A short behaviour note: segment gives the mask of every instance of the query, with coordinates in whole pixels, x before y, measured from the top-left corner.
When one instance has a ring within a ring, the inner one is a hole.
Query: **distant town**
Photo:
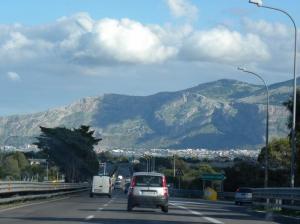
[[[215,150],[200,148],[202,149],[193,149],[189,148],[185,149],[131,149],[119,149],[121,148],[113,149],[105,149],[97,148],[94,150],[98,153],[108,151],[115,156],[122,156],[130,158],[139,158],[144,156],[161,157],[170,157],[175,156],[183,158],[195,158],[204,161],[212,163],[216,167],[225,167],[232,166],[235,160],[246,160],[250,162],[256,162],[260,151],[251,149],[252,150],[244,149],[229,149]],[[21,147],[9,146],[4,146],[0,148],[5,152],[18,151],[27,152],[32,151],[36,152],[40,150],[34,145],[29,144]]]

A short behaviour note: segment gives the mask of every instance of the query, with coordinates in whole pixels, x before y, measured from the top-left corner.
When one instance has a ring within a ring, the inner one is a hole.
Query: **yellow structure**
[[[204,199],[214,201],[218,200],[217,199],[217,192],[213,189],[209,187],[207,187],[204,191]]]

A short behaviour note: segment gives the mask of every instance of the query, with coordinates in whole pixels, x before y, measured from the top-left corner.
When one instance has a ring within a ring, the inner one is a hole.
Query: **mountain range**
[[[0,144],[5,145],[12,145],[16,146],[33,142],[35,137],[39,134],[39,126],[53,127],[62,126],[71,128],[83,125],[89,125],[96,131],[96,135],[103,137],[99,147],[108,149],[115,148],[196,148],[221,149],[236,148],[257,148],[264,144],[266,115],[266,99],[264,86],[251,84],[234,80],[223,79],[217,81],[206,83],[187,89],[175,92],[162,92],[148,96],[134,96],[114,94],[107,94],[97,97],[87,97],[66,106],[31,114],[0,117]],[[286,125],[289,114],[283,104],[290,98],[292,91],[292,81],[287,81],[274,84],[269,86],[270,94],[270,137],[278,137],[287,136],[288,132]]]

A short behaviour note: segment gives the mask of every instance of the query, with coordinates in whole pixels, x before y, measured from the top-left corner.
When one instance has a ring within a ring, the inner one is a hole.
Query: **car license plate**
[[[142,195],[147,196],[152,196],[156,195],[156,192],[152,191],[142,191]]]

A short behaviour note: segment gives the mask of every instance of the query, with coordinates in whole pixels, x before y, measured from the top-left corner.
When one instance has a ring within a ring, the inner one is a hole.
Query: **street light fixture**
[[[265,148],[266,148],[265,155],[265,169],[264,186],[265,188],[268,187],[268,176],[269,158],[269,151],[268,147],[269,143],[269,90],[267,85],[264,79],[259,75],[251,71],[249,71],[244,68],[238,67],[238,71],[239,70],[243,72],[251,74],[259,78],[263,83],[265,87],[267,99],[266,118],[266,125]]]
[[[288,16],[291,21],[292,21],[294,28],[294,58],[293,73],[294,77],[293,84],[293,99],[292,128],[291,132],[292,136],[291,141],[292,142],[291,171],[291,177],[290,184],[293,189],[294,187],[295,173],[295,169],[296,139],[296,93],[297,89],[296,68],[297,48],[297,27],[294,20],[290,14],[284,10],[272,7],[263,5],[262,0],[249,0],[249,4],[250,3],[257,5],[258,7],[265,8],[273,10],[278,11]]]
[[[262,6],[262,0],[249,0],[249,3],[255,4],[259,7]]]

